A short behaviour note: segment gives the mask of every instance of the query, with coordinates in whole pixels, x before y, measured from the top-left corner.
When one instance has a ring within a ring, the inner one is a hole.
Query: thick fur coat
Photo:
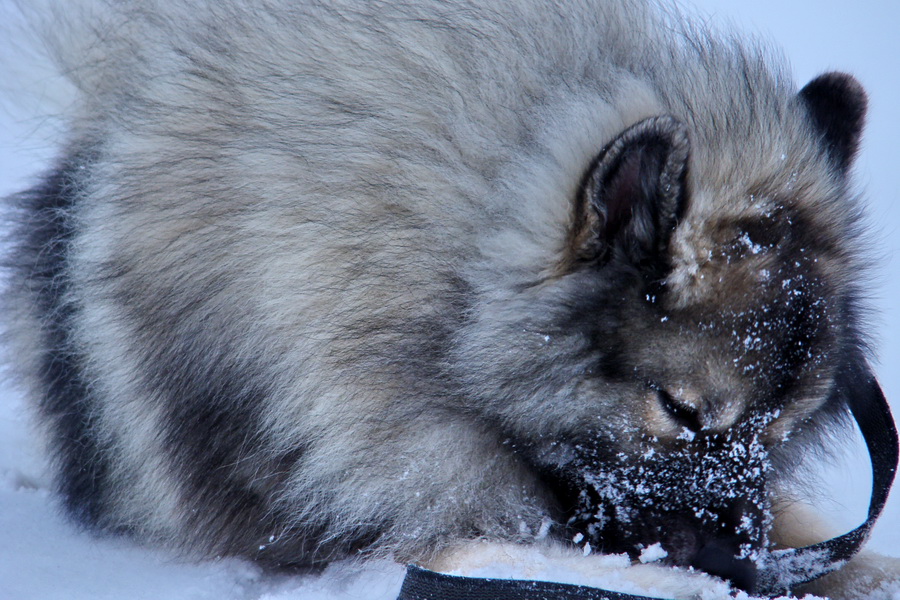
[[[858,325],[859,207],[848,179],[865,112],[865,93],[848,75],[827,74],[798,91],[778,56],[752,43],[705,31],[667,8],[638,0],[389,2],[259,0],[252,2],[74,2],[40,13],[48,46],[77,91],[60,160],[41,185],[14,198],[17,222],[5,310],[11,315],[13,360],[33,399],[56,466],[59,491],[72,514],[82,522],[206,555],[237,554],[274,566],[316,565],[357,552],[421,561],[462,540],[481,538],[520,542],[580,535],[605,551],[632,551],[661,540],[674,563],[708,567],[703,548],[714,547],[742,564],[768,547],[777,493],[808,451],[839,426],[853,375],[868,372]],[[740,580],[744,566],[718,573]]]

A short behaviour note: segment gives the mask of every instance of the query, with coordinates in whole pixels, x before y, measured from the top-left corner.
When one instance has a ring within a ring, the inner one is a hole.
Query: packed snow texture
[[[539,551],[519,545],[484,543],[474,543],[459,549],[434,566],[442,572],[472,577],[517,579],[558,582],[589,586],[622,593],[661,598],[687,598],[699,600],[715,600],[729,598],[736,600],[755,600],[752,595],[732,589],[726,582],[701,572],[652,564],[664,556],[665,551],[656,544],[645,549],[639,564],[633,564],[627,555],[592,555],[583,557],[559,547],[545,547]],[[816,596],[806,595],[803,600],[818,600]]]
[[[162,551],[139,547],[127,539],[97,536],[77,529],[61,515],[56,499],[50,494],[48,477],[19,393],[7,382],[0,387],[0,599],[80,600],[157,599],[276,600],[395,599],[405,570],[389,560],[364,564],[349,561],[335,564],[319,574],[274,576],[262,573],[254,564],[232,559],[195,563]],[[856,171],[869,202],[868,220],[875,240],[872,297],[878,311],[871,319],[879,358],[878,375],[896,414],[900,414],[900,262],[900,172],[896,168],[895,140],[900,136],[900,85],[896,64],[900,43],[893,28],[900,15],[900,5],[868,0],[859,2],[762,0],[752,3],[723,3],[719,0],[694,0],[719,25],[734,21],[743,29],[760,31],[781,46],[794,65],[796,78],[800,83],[829,68],[855,73],[869,91],[871,104],[865,141]],[[727,585],[713,577],[661,567],[662,547],[645,547],[640,564],[632,567],[624,556],[575,555],[556,550],[476,544],[461,550],[445,565],[448,571],[466,575],[543,579],[585,584],[638,593],[711,599],[728,597]],[[24,187],[50,162],[59,128],[43,107],[53,105],[52,91],[40,86],[46,67],[11,52],[7,37],[0,33],[0,97],[19,97],[21,104],[0,104],[0,197]],[[856,439],[840,462],[824,472],[822,490],[805,491],[839,532],[851,529],[864,520],[870,487],[870,470],[863,443]],[[886,555],[900,556],[900,494],[894,493],[868,547]],[[876,598],[900,600],[900,581],[881,589]],[[0,22],[6,22],[14,0],[0,0]],[[24,95],[10,81],[33,83]]]

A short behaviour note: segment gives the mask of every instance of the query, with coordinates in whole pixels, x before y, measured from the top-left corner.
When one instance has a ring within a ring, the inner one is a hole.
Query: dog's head
[[[755,558],[769,546],[771,483],[791,470],[814,435],[840,415],[849,392],[837,383],[836,373],[848,364],[866,371],[856,324],[854,246],[855,209],[848,199],[847,173],[857,147],[865,110],[865,94],[851,77],[832,73],[813,81],[793,99],[800,124],[792,135],[803,137],[806,148],[789,156],[773,156],[755,163],[718,167],[712,182],[694,170],[691,126],[666,115],[634,124],[606,145],[584,177],[559,278],[546,285],[558,299],[552,327],[570,342],[567,369],[555,369],[575,383],[557,386],[566,406],[535,440],[521,444],[554,489],[574,531],[604,551],[629,551],[660,542],[675,564],[692,565],[752,588]],[[707,147],[704,160],[716,159]]]

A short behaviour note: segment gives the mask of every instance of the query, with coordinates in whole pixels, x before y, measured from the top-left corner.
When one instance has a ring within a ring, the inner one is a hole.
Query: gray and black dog
[[[66,507],[81,523],[206,555],[240,555],[274,566],[316,566],[353,553],[423,561],[462,540],[585,539],[603,552],[631,552],[659,541],[673,564],[694,566],[738,581],[752,576],[752,560],[780,539],[775,507],[796,466],[844,425],[851,375],[871,377],[859,324],[860,204],[848,179],[864,122],[866,95],[854,77],[830,72],[797,89],[780,61],[764,47],[697,26],[669,7],[638,0],[481,0],[366,2],[345,0],[109,1],[67,2],[64,16],[51,9],[40,26],[61,69],[77,89],[59,162],[38,187],[12,198],[16,218],[10,290],[6,297],[14,365],[38,409]]]

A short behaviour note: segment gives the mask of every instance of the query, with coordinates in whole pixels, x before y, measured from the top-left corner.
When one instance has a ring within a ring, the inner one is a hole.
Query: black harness
[[[848,533],[808,547],[773,551],[759,566],[756,594],[773,597],[790,593],[791,589],[839,569],[861,549],[886,503],[898,465],[898,437],[889,406],[876,380],[869,376],[849,377],[845,384],[862,393],[848,394],[848,407],[865,440],[871,460],[873,479],[872,492],[866,522]],[[410,564],[398,600],[660,600],[653,598],[583,586],[551,582],[461,577],[438,573]]]

